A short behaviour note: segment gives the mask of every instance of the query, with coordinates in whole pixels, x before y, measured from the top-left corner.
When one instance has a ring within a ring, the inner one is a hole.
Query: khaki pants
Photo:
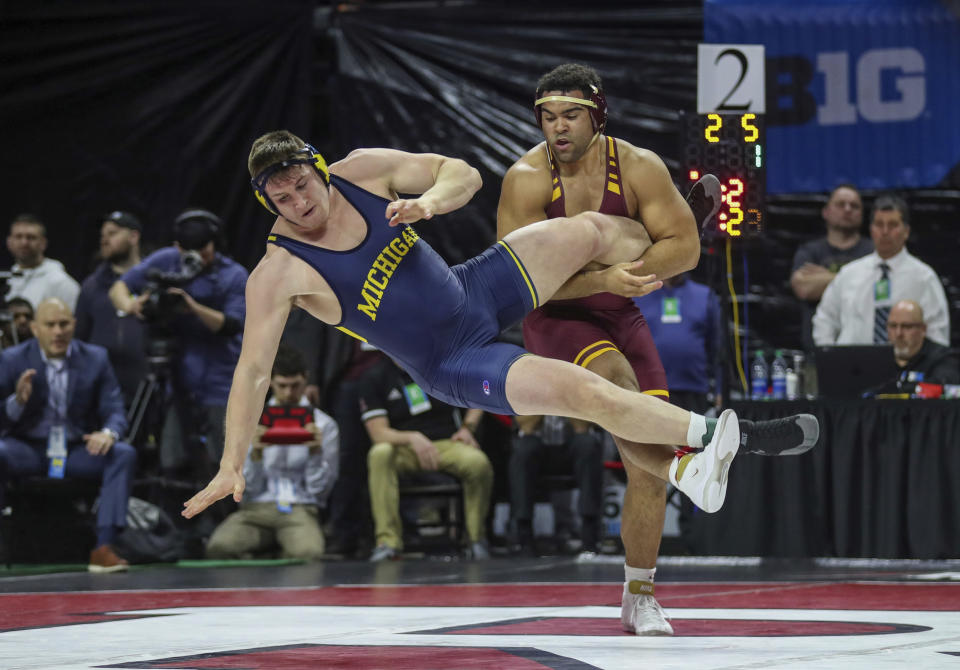
[[[313,505],[293,504],[291,514],[278,511],[276,503],[257,502],[243,504],[239,510],[231,514],[215,530],[209,540],[206,550],[207,558],[243,558],[271,547],[275,543],[281,547],[281,557],[315,560],[320,558],[324,551],[324,537],[318,522],[318,511]]]
[[[371,448],[368,455],[369,486],[377,545],[385,545],[402,550],[402,524],[399,509],[399,490],[398,475],[422,470],[415,452],[409,446],[378,443]],[[464,508],[466,532],[471,542],[481,541],[485,535],[484,523],[488,512],[493,481],[493,469],[487,457],[482,450],[451,440],[439,440],[433,442],[439,454],[439,471],[447,473],[459,479],[463,488]]]

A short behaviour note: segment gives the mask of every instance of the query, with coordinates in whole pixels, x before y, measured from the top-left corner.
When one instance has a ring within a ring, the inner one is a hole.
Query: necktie
[[[59,362],[59,365],[48,361],[52,374],[48,375],[49,389],[49,405],[55,417],[55,423],[62,424],[66,418],[67,398],[67,370],[64,362]]]
[[[889,342],[887,327],[887,322],[891,308],[888,304],[887,306],[877,306],[875,309],[874,333],[873,338],[874,343],[882,344]],[[880,267],[882,275],[881,281],[886,280],[887,284],[887,291],[889,297],[889,265],[881,262]]]

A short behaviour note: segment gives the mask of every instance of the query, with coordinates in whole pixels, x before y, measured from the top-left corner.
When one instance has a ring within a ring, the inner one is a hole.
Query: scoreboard
[[[681,166],[686,184],[685,193],[703,174],[712,173],[720,180],[723,195],[721,208],[717,216],[717,229],[720,234],[734,239],[759,235],[764,230],[766,169],[766,149],[764,115],[751,113],[697,114],[681,113]]]

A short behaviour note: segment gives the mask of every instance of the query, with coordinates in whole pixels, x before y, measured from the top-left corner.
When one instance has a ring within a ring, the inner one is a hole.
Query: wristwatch
[[[114,430],[110,428],[103,428],[102,431],[108,433],[112,438],[114,443],[119,442],[119,434]]]

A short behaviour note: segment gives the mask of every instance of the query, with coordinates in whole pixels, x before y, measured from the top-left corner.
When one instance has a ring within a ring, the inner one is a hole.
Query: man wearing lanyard
[[[75,320],[68,306],[59,298],[49,298],[39,304],[32,327],[35,338],[0,353],[0,393],[5,400],[0,416],[0,483],[7,478],[46,474],[51,478],[102,478],[97,522],[97,544],[91,553],[88,569],[94,572],[112,572],[127,569],[127,562],[115,554],[111,546],[117,534],[125,525],[128,498],[136,464],[136,451],[118,438],[127,428],[120,389],[104,348],[73,340]]]

